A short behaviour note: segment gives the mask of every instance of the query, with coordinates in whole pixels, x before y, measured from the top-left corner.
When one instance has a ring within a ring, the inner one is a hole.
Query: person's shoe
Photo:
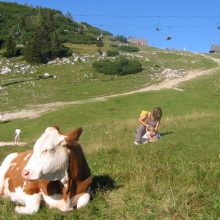
[[[140,142],[139,144],[136,140],[134,143],[136,145],[140,145]]]

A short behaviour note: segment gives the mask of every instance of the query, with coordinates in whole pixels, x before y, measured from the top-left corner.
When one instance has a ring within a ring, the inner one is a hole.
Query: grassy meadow
[[[187,52],[169,51],[146,47],[141,47],[139,52],[135,53],[122,53],[126,56],[132,55],[141,61],[144,69],[142,72],[138,73],[119,77],[114,75],[106,75],[96,72],[92,67],[92,63],[98,57],[90,57],[86,63],[81,62],[77,62],[73,65],[69,64],[55,65],[47,65],[34,66],[33,72],[29,71],[23,74],[13,72],[15,66],[22,62],[26,65],[22,58],[15,58],[7,60],[1,57],[0,68],[7,64],[7,62],[11,63],[12,73],[3,75],[0,78],[0,107],[1,111],[12,111],[30,108],[35,105],[63,101],[69,101],[92,98],[100,96],[116,94],[131,91],[153,83],[156,81],[160,81],[163,79],[157,76],[158,73],[162,72],[165,68],[191,70],[200,69],[200,70],[213,68],[217,66],[216,62],[206,57],[200,55]],[[88,54],[91,49],[94,53],[94,45],[77,45],[73,44],[72,47],[77,49],[79,54],[84,55],[87,47]],[[52,76],[56,76],[56,78],[40,79],[39,77],[43,75],[45,72]]]
[[[68,213],[62,213],[57,210],[49,208],[43,205],[38,213],[32,216],[25,216],[19,215],[14,212],[15,205],[7,199],[0,198],[0,219],[5,220],[50,219],[48,220],[89,219],[134,219],[171,220],[188,219],[209,220],[220,219],[220,160],[219,156],[220,150],[220,71],[213,75],[201,77],[180,85],[182,92],[171,89],[154,92],[149,92],[114,98],[104,101],[79,105],[65,106],[54,112],[47,113],[36,119],[13,120],[0,124],[0,141],[11,141],[14,129],[18,126],[22,129],[22,140],[29,143],[24,147],[0,147],[0,162],[10,152],[21,151],[31,148],[34,142],[48,125],[60,125],[62,131],[66,131],[81,126],[84,130],[80,140],[92,172],[94,182],[92,188],[92,199],[87,207]],[[160,130],[162,138],[156,143],[137,146],[133,144],[138,115],[142,109],[150,110],[156,106],[160,106],[163,110],[163,116]],[[80,98],[86,98],[81,94]]]

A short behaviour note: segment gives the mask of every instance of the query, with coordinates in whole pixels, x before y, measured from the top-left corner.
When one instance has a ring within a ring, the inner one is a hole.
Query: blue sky
[[[161,48],[174,48],[182,50],[184,49],[195,52],[209,52],[212,43],[220,44],[220,30],[217,29],[218,25],[220,26],[220,1],[218,0],[162,0],[109,0],[61,0],[11,0],[6,1],[9,2],[16,2],[22,4],[27,3],[32,5],[52,8],[60,10],[65,14],[68,10],[76,21],[83,21],[98,27],[101,27],[115,35],[121,34],[127,37],[129,36],[145,38],[148,41],[149,45]],[[166,42],[165,37],[168,35],[172,35],[172,40]],[[160,32],[156,31],[156,27],[162,28]]]

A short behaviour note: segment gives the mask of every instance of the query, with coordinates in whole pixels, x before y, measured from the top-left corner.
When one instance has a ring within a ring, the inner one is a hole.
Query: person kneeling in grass
[[[136,130],[135,141],[135,145],[138,145],[143,144],[144,140],[143,141],[143,137],[146,132],[148,126],[152,126],[154,128],[155,132],[155,139],[154,141],[160,137],[159,133],[158,132],[159,127],[162,116],[162,111],[160,107],[155,107],[152,112],[144,111],[142,111],[138,120],[140,124]]]

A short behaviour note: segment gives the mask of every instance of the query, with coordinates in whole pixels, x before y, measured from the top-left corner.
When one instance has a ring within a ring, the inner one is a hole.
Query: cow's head
[[[22,176],[26,179],[30,180],[45,179],[53,181],[56,180],[62,180],[65,176],[67,172],[68,168],[69,160],[69,152],[68,147],[78,141],[82,131],[81,127],[71,132],[66,135],[61,134],[58,127],[48,127],[42,135],[36,142],[33,149],[33,153],[30,158],[23,171],[22,172]]]

